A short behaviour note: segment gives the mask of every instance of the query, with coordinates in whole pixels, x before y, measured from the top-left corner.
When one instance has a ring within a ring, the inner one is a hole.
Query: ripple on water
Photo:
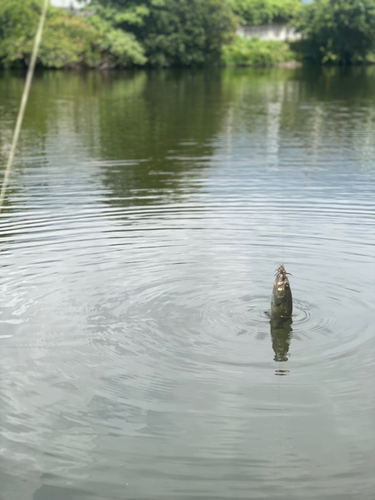
[[[365,472],[374,455],[367,444],[373,436],[373,413],[374,337],[372,320],[375,316],[374,267],[372,128],[358,127],[351,137],[350,112],[335,101],[331,106],[314,94],[306,105],[304,92],[294,92],[298,81],[279,82],[254,103],[249,78],[239,92],[220,91],[212,121],[226,115],[222,124],[201,140],[185,131],[188,112],[170,113],[183,118],[183,133],[175,145],[164,131],[159,137],[160,113],[149,113],[151,86],[143,90],[136,123],[144,116],[156,117],[146,142],[157,139],[149,151],[144,137],[136,156],[132,145],[115,150],[116,140],[123,146],[126,127],[118,127],[120,135],[101,149],[106,136],[95,128],[93,149],[67,148],[63,163],[60,156],[65,146],[51,136],[45,153],[31,151],[11,180],[9,205],[0,217],[2,265],[0,307],[0,340],[2,421],[0,427],[7,472],[23,482],[32,476],[44,486],[80,483],[85,493],[97,489],[96,498],[170,498],[172,490],[176,497],[248,498],[250,490],[258,498],[295,498],[336,496],[353,480],[354,487],[373,484],[373,471]],[[284,260],[291,277],[295,309],[292,321],[274,329],[265,311],[269,309],[274,271]],[[106,109],[124,102],[122,93],[111,105],[110,95],[116,85],[105,94],[105,105],[92,114],[102,118]],[[232,97],[227,109],[219,108],[227,93]],[[78,141],[80,134],[72,130],[70,117],[65,126]],[[367,116],[369,106],[360,105],[360,113]],[[244,92],[238,104],[233,95]],[[204,107],[208,122],[211,107]]]
[[[143,209],[85,209],[80,212],[56,216],[44,212],[38,216],[27,213],[3,217],[3,236],[14,252],[20,254],[25,263],[3,278],[9,291],[7,309],[12,308],[12,319],[8,317],[5,322],[20,321],[24,311],[35,305],[32,300],[22,301],[18,290],[20,277],[35,288],[46,288],[45,295],[54,294],[47,284],[51,274],[57,276],[63,271],[57,267],[73,264],[69,278],[70,286],[80,282],[90,268],[112,280],[121,261],[125,268],[119,271],[122,281],[114,280],[115,289],[122,288],[119,300],[111,295],[109,281],[104,285],[108,297],[97,299],[103,289],[103,284],[94,283],[94,298],[86,309],[89,321],[98,327],[101,313],[107,314],[107,324],[122,325],[126,330],[125,337],[135,350],[158,350],[173,357],[181,346],[191,345],[207,362],[214,361],[223,348],[231,362],[240,362],[244,341],[252,353],[256,352],[256,342],[269,336],[269,321],[263,313],[269,306],[269,297],[263,292],[271,286],[272,278],[266,281],[267,253],[269,259],[277,242],[278,233],[272,237],[261,234],[257,221],[249,224],[255,208],[267,220],[267,213],[277,209],[279,201],[269,202],[258,198],[254,207],[238,202],[226,204],[224,213],[220,204],[209,205],[187,204],[183,207],[154,206]],[[365,313],[370,304],[364,301],[358,281],[353,282],[353,272],[340,274],[338,279],[327,278],[318,273],[314,254],[318,246],[325,261],[318,266],[326,271],[330,264],[327,260],[332,248],[323,247],[326,241],[346,247],[341,253],[347,266],[358,257],[359,241],[348,240],[344,243],[339,233],[326,239],[325,231],[288,237],[285,252],[290,255],[291,266],[297,265],[303,276],[297,275],[291,338],[296,346],[304,342],[305,352],[298,351],[299,362],[308,362],[309,357],[322,360],[345,354],[370,338]],[[332,214],[335,227],[347,221],[348,213],[339,206],[321,206],[321,210]],[[358,310],[353,331],[341,337],[342,328],[348,326],[348,302]],[[297,212],[292,209],[294,202],[283,201],[285,226],[292,224]],[[305,220],[319,221],[320,209],[304,215]],[[313,255],[313,262],[305,261],[297,253],[302,247],[308,259]],[[246,263],[250,264],[252,275],[246,274]],[[13,305],[16,300],[21,302],[17,313]],[[302,300],[307,296],[318,300]],[[96,307],[98,315],[90,314]],[[241,295],[246,289],[252,293]],[[361,245],[362,256],[367,257]],[[367,210],[360,217],[367,217]]]

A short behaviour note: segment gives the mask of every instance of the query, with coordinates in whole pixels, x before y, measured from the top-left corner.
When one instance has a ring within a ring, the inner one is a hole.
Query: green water
[[[0,278],[0,500],[146,500],[187,499],[373,500],[375,485],[375,389],[375,288],[375,67],[350,69],[240,70],[83,73],[45,72],[36,74],[0,226],[1,273]],[[0,73],[0,168],[4,171],[23,85],[22,74]],[[275,269],[283,262],[289,273],[294,302],[292,321],[274,329],[268,316]]]

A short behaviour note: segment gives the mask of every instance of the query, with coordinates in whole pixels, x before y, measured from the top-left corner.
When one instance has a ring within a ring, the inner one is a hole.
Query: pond
[[[53,500],[280,499],[373,499],[375,484],[375,284],[375,67],[347,69],[304,69],[119,72],[42,72],[35,77],[0,225],[1,274],[0,279],[0,417],[1,500]],[[23,85],[23,75],[5,72],[0,75],[0,167],[4,171]],[[294,303],[293,321],[279,329],[271,328],[268,313],[275,270],[282,262],[289,273]]]

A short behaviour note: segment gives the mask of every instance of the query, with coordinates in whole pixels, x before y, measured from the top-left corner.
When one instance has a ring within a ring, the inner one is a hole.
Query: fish
[[[275,273],[275,280],[273,286],[272,298],[271,303],[271,320],[281,320],[288,319],[292,317],[293,305],[292,294],[288,277],[288,275],[292,275],[286,272],[284,265],[282,263]]]

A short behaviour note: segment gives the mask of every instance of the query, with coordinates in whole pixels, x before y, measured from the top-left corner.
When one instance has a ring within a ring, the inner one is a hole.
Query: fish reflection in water
[[[288,361],[289,355],[289,351],[291,332],[293,331],[292,326],[292,318],[284,319],[279,319],[270,319],[270,328],[272,343],[272,347],[274,351],[274,361],[281,362]]]

